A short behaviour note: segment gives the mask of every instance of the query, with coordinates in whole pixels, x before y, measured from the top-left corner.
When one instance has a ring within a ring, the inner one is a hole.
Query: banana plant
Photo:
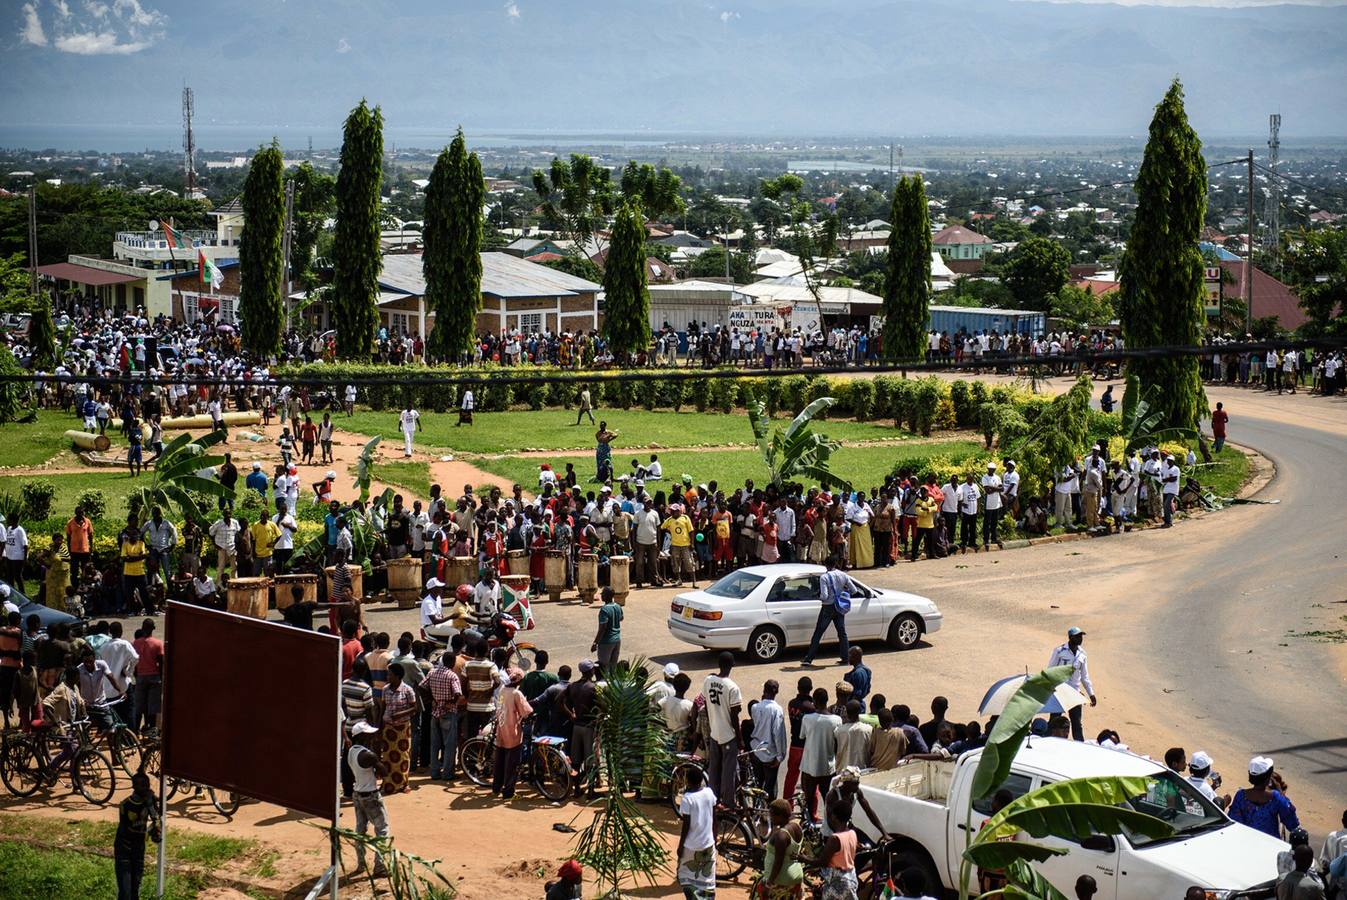
[[[357,463],[356,481],[353,486],[360,490],[359,499],[363,503],[368,501],[375,463],[375,450],[382,438],[376,435],[368,441],[360,453]]]
[[[1127,453],[1148,446],[1157,446],[1163,442],[1180,442],[1199,439],[1199,432],[1195,429],[1180,427],[1159,427],[1164,421],[1164,411],[1158,408],[1155,400],[1162,391],[1161,385],[1152,384],[1143,394],[1140,389],[1140,383],[1135,375],[1127,375],[1124,399],[1136,397],[1135,403],[1124,403],[1122,413],[1123,436]]]
[[[835,474],[830,468],[829,459],[840,446],[825,435],[811,433],[808,428],[814,418],[837,402],[831,397],[822,397],[813,401],[800,412],[785,429],[772,430],[765,403],[759,399],[747,403],[747,410],[754,436],[770,475],[770,482],[780,488],[788,480],[803,477],[823,483],[838,484],[849,488],[849,482]]]
[[[176,508],[185,520],[189,520],[203,528],[208,527],[211,510],[202,507],[192,493],[233,500],[235,493],[212,478],[202,477],[199,472],[223,462],[223,456],[207,455],[206,451],[224,438],[224,432],[213,431],[195,439],[187,432],[179,435],[167,444],[152,468],[149,484],[133,488],[128,498],[128,508],[139,510],[142,516],[148,515],[150,509],[157,505],[163,508]]]

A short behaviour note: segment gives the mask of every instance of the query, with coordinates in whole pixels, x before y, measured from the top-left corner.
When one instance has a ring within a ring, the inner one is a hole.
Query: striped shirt
[[[486,659],[472,659],[466,664],[465,675],[467,682],[467,712],[488,713],[495,711],[495,688],[499,680],[498,670],[492,662]]]
[[[369,721],[373,716],[375,709],[372,689],[365,681],[349,677],[341,683],[341,697],[342,709],[345,716],[344,726],[348,735],[356,721]]]

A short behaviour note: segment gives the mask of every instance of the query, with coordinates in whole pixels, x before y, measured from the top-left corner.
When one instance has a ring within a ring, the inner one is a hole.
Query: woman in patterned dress
[[[407,791],[411,757],[411,721],[417,710],[417,699],[412,687],[404,682],[401,666],[390,666],[388,670],[388,681],[383,693],[383,725],[381,731],[382,750],[381,757],[388,769],[383,782],[383,793],[389,794]]]

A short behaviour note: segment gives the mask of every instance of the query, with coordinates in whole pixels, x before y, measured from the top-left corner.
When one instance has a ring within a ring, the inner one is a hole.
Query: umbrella
[[[1000,679],[988,689],[979,707],[979,715],[987,715],[1000,714],[1013,696],[1027,679],[1028,674],[1021,674]],[[1062,714],[1071,709],[1085,704],[1087,700],[1079,691],[1065,684],[1056,686],[1053,693],[1038,712],[1048,714]]]

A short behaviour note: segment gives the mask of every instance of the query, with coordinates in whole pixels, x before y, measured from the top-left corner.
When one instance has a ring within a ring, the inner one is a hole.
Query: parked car
[[[53,624],[64,623],[79,627],[83,620],[64,612],[43,605],[32,600],[4,581],[0,579],[0,597],[7,612],[12,607],[17,609],[25,623],[31,614],[38,615],[41,629],[46,630]]]
[[[1176,773],[1151,760],[1126,752],[1059,738],[1029,738],[1016,756],[1004,786],[1015,798],[1044,785],[1074,778],[1109,776],[1149,776],[1157,780],[1148,792],[1126,801],[1132,809],[1167,820],[1176,831],[1170,838],[1156,839],[1125,831],[1121,836],[1093,835],[1078,843],[1049,837],[1034,840],[1068,852],[1032,866],[1060,892],[1069,893],[1079,874],[1092,874],[1099,886],[1097,897],[1112,900],[1151,900],[1182,897],[1190,886],[1204,887],[1212,900],[1273,897],[1277,874],[1276,857],[1288,845],[1261,832],[1234,822]],[[894,868],[918,867],[927,877],[928,887],[942,885],[952,890],[958,885],[961,856],[969,834],[975,834],[992,812],[990,797],[974,802],[970,821],[967,814],[970,789],[982,750],[977,748],[949,761],[911,760],[892,769],[862,773],[861,790],[888,833],[898,838]],[[879,836],[865,816],[856,818],[856,825],[873,839]]]
[[[704,589],[680,594],[672,601],[667,627],[675,638],[708,649],[744,650],[758,662],[773,662],[789,647],[808,647],[820,609],[820,577],[827,570],[820,565],[788,563],[746,567],[732,572]],[[944,618],[934,602],[924,597],[895,590],[872,588],[852,577],[851,608],[845,619],[850,641],[885,640],[895,649],[911,649],[925,635],[938,631]],[[825,641],[836,644],[835,629],[829,628]]]

